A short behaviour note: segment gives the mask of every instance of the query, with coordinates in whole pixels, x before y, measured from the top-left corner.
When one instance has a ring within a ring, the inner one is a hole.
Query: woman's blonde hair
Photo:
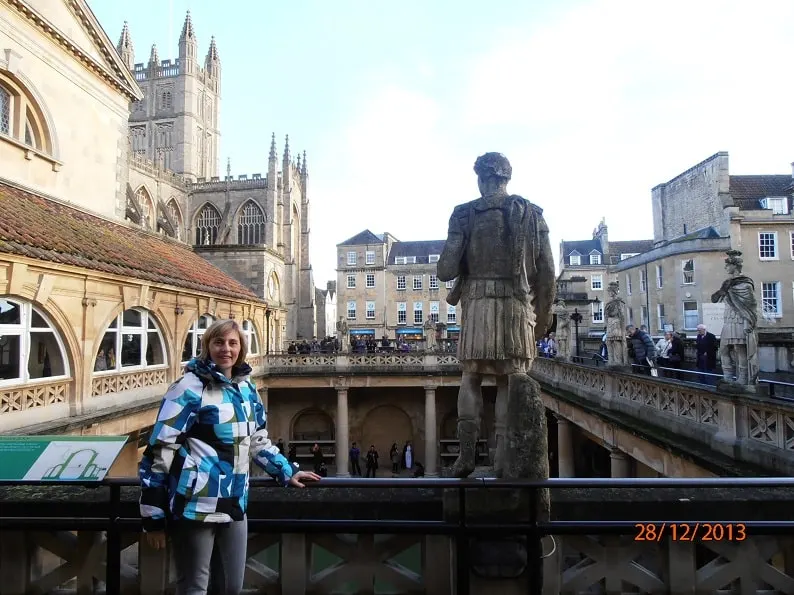
[[[211,359],[209,346],[216,338],[225,336],[229,332],[234,331],[238,334],[240,345],[240,349],[238,357],[233,366],[238,367],[243,364],[248,353],[248,347],[246,337],[238,323],[233,320],[229,319],[227,320],[219,320],[211,324],[204,333],[202,337],[201,348],[198,358],[202,360],[207,360]]]

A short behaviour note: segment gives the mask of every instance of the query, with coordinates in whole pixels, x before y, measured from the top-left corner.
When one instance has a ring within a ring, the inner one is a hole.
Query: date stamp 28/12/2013
[[[746,527],[743,523],[719,522],[693,522],[691,523],[639,523],[635,524],[636,533],[634,535],[634,541],[651,541],[660,542],[666,539],[683,542],[714,542],[727,541],[740,542],[748,539]]]

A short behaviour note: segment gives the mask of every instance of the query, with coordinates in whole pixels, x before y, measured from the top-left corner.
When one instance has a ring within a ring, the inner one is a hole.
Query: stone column
[[[628,455],[617,449],[612,449],[610,453],[611,465],[611,478],[626,478],[630,477],[630,463]]]
[[[336,477],[349,477],[348,462],[349,438],[348,389],[346,388],[337,388],[336,437],[336,451],[335,455],[336,473]]]
[[[269,407],[269,400],[268,387],[266,386],[257,389],[262,403],[265,410],[267,414]]]
[[[437,419],[436,412],[436,386],[425,386],[425,393],[425,475],[429,477],[433,477],[438,475],[437,467],[438,451]]]
[[[575,477],[575,471],[573,447],[573,430],[570,422],[563,417],[557,416],[557,447],[559,478],[571,478]]]

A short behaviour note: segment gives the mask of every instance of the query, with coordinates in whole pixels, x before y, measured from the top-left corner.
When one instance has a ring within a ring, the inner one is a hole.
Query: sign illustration
[[[0,440],[0,480],[67,481],[102,481],[127,441],[127,436],[2,436]]]

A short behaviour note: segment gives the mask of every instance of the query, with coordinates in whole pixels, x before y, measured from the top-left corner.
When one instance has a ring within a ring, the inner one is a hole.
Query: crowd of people
[[[629,354],[635,365],[635,373],[687,380],[681,373],[685,359],[685,347],[681,333],[674,331],[667,331],[655,344],[645,325],[638,327],[629,324],[626,329],[628,341]],[[697,327],[696,344],[696,368],[698,372],[697,380],[704,384],[713,384],[717,367],[718,340],[714,334],[707,331],[706,326],[700,323]],[[608,359],[605,343],[602,339],[602,357]]]

